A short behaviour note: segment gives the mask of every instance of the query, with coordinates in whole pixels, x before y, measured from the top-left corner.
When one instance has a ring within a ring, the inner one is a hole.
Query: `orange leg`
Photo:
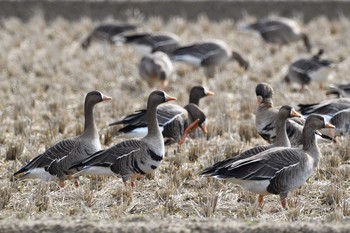
[[[64,180],[60,180],[59,182],[59,186],[62,188],[66,187],[65,186],[65,181]]]
[[[264,201],[264,196],[259,194],[258,199],[258,204],[259,208],[262,208]]]
[[[286,208],[287,202],[286,201],[286,197],[281,197],[281,204],[284,209],[288,209]]]
[[[75,179],[74,183],[76,188],[80,187],[79,186],[79,180],[77,179]]]

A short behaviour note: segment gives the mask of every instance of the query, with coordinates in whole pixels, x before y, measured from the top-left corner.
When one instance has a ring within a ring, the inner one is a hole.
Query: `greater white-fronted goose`
[[[161,83],[162,90],[163,89],[167,86],[168,82],[168,78],[170,77],[174,70],[173,65],[168,55],[160,51],[158,51],[151,54],[148,54],[142,57],[142,58],[139,65],[139,73],[142,79],[146,81],[148,83],[149,87],[154,87],[156,81]]]
[[[273,144],[254,147],[243,152],[233,157],[218,162],[202,171],[201,175],[206,176],[214,176],[217,170],[224,166],[228,166],[228,165],[240,160],[253,156],[263,151],[270,149],[274,147],[291,147],[291,146],[286,130],[286,120],[291,117],[301,117],[301,114],[295,111],[292,107],[285,105],[279,109],[275,127],[276,127],[276,139]]]
[[[84,110],[85,121],[84,130],[82,134],[76,137],[65,139],[52,146],[43,153],[36,157],[16,172],[15,171],[14,176],[22,174],[18,179],[20,180],[27,179],[39,178],[43,180],[59,180],[62,188],[64,185],[64,181],[71,173],[69,169],[72,163],[79,161],[93,154],[101,149],[101,144],[100,144],[98,131],[95,124],[93,113],[93,109],[96,103],[112,99],[110,97],[105,95],[98,91],[92,91],[87,94],[85,99]]]
[[[125,24],[101,24],[93,29],[93,31],[86,37],[82,43],[82,48],[86,49],[91,45],[92,41],[106,41],[112,44],[113,44],[113,37],[124,32],[133,30],[137,29],[135,25]]]
[[[327,95],[331,95],[333,94],[337,96],[337,98],[345,98],[350,97],[350,84],[330,84],[328,87],[326,94]]]
[[[305,46],[308,52],[312,51],[311,50],[311,45],[308,37],[306,33],[304,28],[300,27],[298,23],[291,19],[282,17],[273,17],[269,18],[265,18],[258,21],[249,25],[245,26],[245,29],[250,29],[255,30],[260,33],[260,34],[265,41],[269,43],[273,43],[282,45],[286,44],[300,40],[303,40]]]
[[[203,132],[207,133],[206,120],[206,115],[201,111],[199,107],[193,104],[187,104],[184,108],[178,105],[173,104],[161,105],[157,110],[157,115],[159,126],[165,140],[165,144],[168,145],[177,142],[182,145],[187,134],[198,127],[200,127],[203,131]],[[122,137],[133,138],[137,138],[142,137],[147,134],[148,130],[147,122],[145,117],[146,115],[146,110],[141,110],[125,117],[120,120],[110,124],[110,126],[115,125],[122,124],[126,125],[124,127],[118,130],[118,132],[122,132]]]
[[[190,103],[186,106],[184,108],[178,105],[172,104],[160,105],[157,110],[157,117],[160,129],[163,134],[163,137],[166,138],[165,143],[167,145],[176,142],[183,143],[182,139],[185,134],[183,133],[193,130],[197,127],[200,127],[205,133],[207,132],[206,123],[206,116],[197,105],[200,99],[206,96],[214,95],[214,93],[201,86],[194,86],[190,92]],[[144,109],[128,115],[117,121],[110,124],[110,126],[115,125],[122,124],[125,126],[117,131],[124,134],[120,136],[128,138],[137,138],[144,137],[147,133],[147,129],[146,110]]]
[[[276,139],[276,129],[275,127],[278,114],[279,107],[273,106],[273,100],[272,100],[274,92],[272,87],[266,83],[261,83],[256,86],[257,105],[256,116],[256,127],[259,134],[262,137],[268,142],[273,143]],[[302,133],[304,122],[304,118],[292,118],[287,120],[287,133],[292,147],[298,146],[302,144]],[[331,141],[332,139],[325,135],[317,135],[317,139],[325,141]]]
[[[307,104],[298,104],[299,110],[302,114],[306,116],[314,113],[323,115],[328,120],[336,113],[342,110],[350,108],[350,98],[338,98],[336,99],[326,100],[319,103]]]
[[[310,84],[310,82],[318,82],[321,88],[323,88],[323,83],[331,79],[331,66],[332,62],[329,60],[319,58],[323,53],[322,49],[318,52],[319,53],[308,59],[299,59],[293,62],[289,67],[287,76],[285,78],[286,82],[298,83],[301,87],[301,89],[304,89],[304,86]]]
[[[158,51],[161,51],[169,55],[179,46],[180,40],[178,36],[172,33],[166,32],[160,32],[158,33],[141,33],[126,35],[120,37],[115,39],[115,42],[119,42],[127,44],[134,46],[139,54],[144,55]]]
[[[213,39],[205,41],[199,42],[187,46],[181,47],[173,51],[172,56],[172,61],[181,61],[193,66],[197,68],[203,67],[208,78],[214,76],[216,67],[221,66],[225,64],[231,60],[237,60],[240,66],[244,68],[244,69],[248,69],[249,63],[237,52],[231,51],[228,45],[223,41],[217,39]]]
[[[254,193],[259,194],[258,203],[261,208],[263,204],[263,198],[265,195],[272,194],[280,195],[282,207],[286,209],[286,200],[288,192],[303,185],[306,181],[313,173],[318,166],[321,154],[316,141],[315,134],[315,130],[326,128],[335,128],[330,123],[326,123],[323,117],[315,114],[310,116],[306,119],[305,126],[303,130],[303,144],[302,148],[297,148],[275,147],[257,154],[253,156],[230,163],[217,169],[214,174],[208,175],[218,179],[224,179],[239,185],[244,188]]]
[[[176,100],[176,98],[172,97],[161,91],[153,91],[149,96],[147,103],[147,113],[148,133],[143,139],[133,139],[121,142],[103,151],[99,152],[80,162],[74,165],[75,168],[82,167],[84,169],[77,174],[83,175],[116,175],[121,176],[125,185],[128,180],[131,179],[131,186],[134,187],[134,182],[137,176],[152,173],[160,164],[164,156],[164,146],[163,137],[159,129],[156,114],[157,110],[157,106],[167,101]]]

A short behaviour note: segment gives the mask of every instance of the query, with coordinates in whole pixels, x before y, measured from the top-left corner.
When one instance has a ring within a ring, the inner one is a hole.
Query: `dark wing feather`
[[[53,161],[57,159],[60,159],[69,154],[75,148],[76,148],[79,142],[77,140],[71,139],[66,139],[51,147],[43,153],[39,155],[24,166],[18,171],[13,174],[16,175],[27,171],[35,168],[39,168],[48,167],[51,163]]]
[[[245,180],[267,180],[272,179],[279,170],[297,163],[301,160],[301,155],[296,151],[301,151],[298,149],[290,148],[277,147],[262,152],[254,156],[236,162],[217,170],[218,176],[222,178],[235,178]]]

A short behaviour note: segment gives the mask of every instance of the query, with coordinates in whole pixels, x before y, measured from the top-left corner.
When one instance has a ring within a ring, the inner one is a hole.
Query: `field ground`
[[[339,138],[338,144],[320,144],[323,156],[318,170],[305,185],[289,194],[288,210],[281,210],[278,196],[268,196],[262,210],[257,209],[256,196],[230,183],[199,177],[198,173],[205,167],[216,161],[235,155],[244,150],[253,146],[266,143],[257,135],[254,124],[255,96],[254,89],[258,82],[269,82],[275,89],[275,105],[289,104],[296,107],[298,103],[316,102],[329,98],[316,84],[311,84],[307,91],[299,92],[281,82],[288,64],[295,59],[308,56],[301,42],[282,47],[265,44],[257,34],[239,29],[243,24],[255,20],[248,16],[240,21],[227,20],[212,22],[203,15],[192,23],[178,17],[165,22],[159,18],[151,18],[143,21],[142,15],[134,15],[128,22],[142,24],[143,31],[169,31],[180,35],[184,44],[208,37],[222,39],[248,59],[251,65],[248,71],[243,70],[234,62],[228,64],[219,71],[214,79],[206,80],[202,70],[195,70],[183,64],[176,64],[176,73],[170,81],[167,93],[178,98],[177,104],[184,106],[188,100],[188,92],[192,86],[202,84],[217,94],[201,101],[200,106],[207,114],[209,132],[207,136],[194,137],[181,146],[173,145],[167,148],[165,160],[153,176],[138,181],[133,193],[125,188],[120,178],[80,178],[81,187],[75,188],[73,183],[68,181],[66,187],[61,190],[55,182],[48,183],[36,180],[13,181],[12,173],[57,141],[81,133],[83,124],[83,101],[87,92],[96,89],[114,98],[109,102],[98,104],[95,108],[95,116],[104,149],[122,140],[116,137],[117,127],[113,128],[106,126],[113,120],[144,106],[150,89],[138,76],[137,66],[139,58],[131,47],[113,46],[96,42],[87,51],[81,50],[80,43],[97,22],[86,18],[73,22],[60,18],[48,23],[40,14],[23,23],[18,18],[6,18],[1,20],[0,39],[0,161],[0,232],[27,231],[58,232],[72,229],[76,232],[108,232],[119,229],[124,232],[181,231],[202,231],[243,232],[274,232],[282,229],[286,232],[347,232],[350,227],[350,153],[349,138]],[[305,25],[310,35],[314,53],[323,47],[326,57],[336,62],[333,82],[340,83],[349,82],[350,21],[346,18],[330,21],[321,16]],[[116,22],[110,17],[107,22]]]

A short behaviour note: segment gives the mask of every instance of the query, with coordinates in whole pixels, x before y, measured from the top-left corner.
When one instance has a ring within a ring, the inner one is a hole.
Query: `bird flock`
[[[214,90],[209,90],[201,85],[193,86],[189,94],[189,103],[183,107],[176,104],[162,104],[176,99],[165,92],[169,84],[169,77],[175,72],[174,63],[183,62],[195,68],[202,68],[207,78],[215,81],[222,67],[231,60],[237,61],[243,72],[253,65],[238,51],[232,50],[224,41],[212,38],[189,44],[183,44],[178,36],[172,33],[151,33],[137,32],[137,25],[121,24],[103,24],[95,28],[81,43],[81,48],[87,50],[96,41],[108,42],[113,46],[133,46],[141,56],[139,64],[139,76],[146,82],[150,89],[146,109],[132,109],[129,114],[114,121],[108,126],[123,125],[118,131],[120,136],[127,139],[108,148],[102,148],[93,112],[96,104],[114,99],[96,90],[86,94],[84,105],[85,126],[82,134],[76,137],[64,139],[30,161],[14,173],[16,181],[37,178],[48,181],[59,181],[59,185],[63,188],[67,179],[75,179],[75,185],[79,186],[79,176],[103,175],[121,177],[126,187],[135,187],[136,180],[148,174],[152,174],[161,165],[165,155],[165,147],[175,143],[180,146],[185,143],[187,137],[202,137],[208,133],[206,113],[198,106],[202,97],[212,96],[208,99],[215,98]],[[332,84],[326,89],[327,95],[335,95],[339,97],[318,103],[300,103],[298,112],[288,104],[276,107],[273,103],[274,89],[269,83],[258,83],[255,90],[256,98],[256,129],[260,136],[270,144],[257,146],[218,162],[204,169],[199,175],[203,177],[211,177],[232,182],[253,193],[258,194],[258,206],[263,207],[265,195],[271,194],[280,195],[282,207],[287,208],[287,196],[290,191],[303,185],[315,172],[321,159],[321,153],[318,143],[336,143],[336,139],[350,133],[350,84]],[[280,47],[299,41],[303,42],[307,52],[311,52],[312,43],[306,31],[291,19],[276,17],[261,20],[245,26],[243,30],[256,30],[265,42],[276,44]],[[304,94],[307,85],[317,81],[323,89],[323,83],[332,79],[331,70],[335,64],[329,60],[320,58],[325,52],[321,47],[317,54],[297,60],[290,64],[284,82],[297,83],[301,88],[297,90]]]

